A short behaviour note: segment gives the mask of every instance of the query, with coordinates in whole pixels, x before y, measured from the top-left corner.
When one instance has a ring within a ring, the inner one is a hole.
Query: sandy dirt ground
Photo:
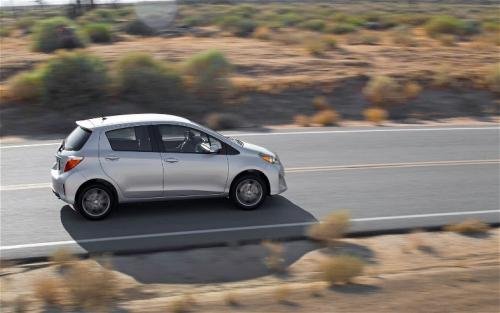
[[[467,236],[445,232],[422,232],[400,235],[390,235],[344,239],[336,245],[328,248],[309,241],[283,242],[286,271],[280,274],[272,274],[263,262],[268,254],[262,245],[233,246],[126,256],[98,257],[84,261],[92,267],[101,268],[111,263],[120,293],[114,303],[114,312],[340,312],[469,312],[488,313],[498,312],[500,308],[500,252],[499,229],[492,229],[488,233],[477,236]],[[13,303],[20,297],[26,300],[28,311],[44,312],[42,304],[32,294],[34,284],[42,277],[57,277],[63,275],[58,266],[47,263],[16,265],[4,263],[0,279],[2,290],[2,312],[12,312]],[[323,259],[340,254],[356,255],[365,262],[364,273],[353,280],[351,284],[331,286],[321,280],[318,268]],[[61,312],[53,308],[47,312]]]

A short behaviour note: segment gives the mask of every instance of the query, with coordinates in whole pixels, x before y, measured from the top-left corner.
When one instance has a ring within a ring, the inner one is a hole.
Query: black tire
[[[82,216],[90,220],[100,220],[106,218],[117,205],[117,200],[113,192],[110,188],[103,184],[95,183],[86,186],[79,191],[76,198],[74,207]],[[94,194],[98,197],[103,197],[102,202],[100,198],[98,198],[94,201],[99,201],[99,204],[104,203],[107,198],[108,202],[107,205],[102,204],[102,207],[107,207],[101,211],[103,212],[99,212],[96,204],[96,210],[92,210],[93,203],[89,206],[89,203],[93,202],[88,199]]]
[[[258,175],[251,174],[247,174],[241,176],[234,180],[231,186],[229,196],[235,205],[241,209],[246,210],[252,210],[257,208],[262,205],[266,198],[268,193],[266,186],[262,178]],[[242,198],[241,193],[237,190],[245,186],[241,185],[249,183],[255,184],[256,188],[260,189],[260,196],[253,201],[245,202]]]

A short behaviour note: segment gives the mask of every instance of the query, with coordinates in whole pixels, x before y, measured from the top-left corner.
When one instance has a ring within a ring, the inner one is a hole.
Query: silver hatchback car
[[[76,122],[77,126],[62,143],[56,154],[56,161],[51,171],[53,192],[58,198],[72,205],[85,217],[92,220],[103,219],[120,203],[198,197],[228,197],[239,207],[247,210],[254,209],[261,205],[267,195],[274,195],[284,192],[287,188],[284,176],[284,169],[277,155],[262,147],[224,136],[214,131],[181,117],[158,114],[134,114],[113,116],[90,119]]]

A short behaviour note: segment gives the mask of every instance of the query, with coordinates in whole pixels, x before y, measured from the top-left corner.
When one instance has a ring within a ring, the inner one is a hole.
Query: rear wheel
[[[116,205],[116,200],[112,191],[107,187],[103,185],[99,184],[93,184],[88,186],[87,186],[80,191],[77,197],[75,202],[75,206],[76,210],[86,218],[92,220],[99,220],[104,218],[109,215],[112,210]]]
[[[266,186],[262,179],[256,175],[249,174],[240,177],[232,184],[230,192],[230,197],[233,202],[239,207],[245,210],[250,210],[255,209],[261,205],[264,201],[266,197],[267,193]]]

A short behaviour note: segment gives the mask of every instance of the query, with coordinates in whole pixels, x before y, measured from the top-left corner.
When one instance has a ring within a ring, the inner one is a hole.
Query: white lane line
[[[460,127],[438,128],[428,127],[430,128],[399,128],[377,129],[337,130],[313,131],[302,131],[280,132],[258,133],[222,133],[228,136],[238,137],[255,136],[263,136],[286,135],[301,135],[314,134],[357,133],[391,132],[400,132],[423,131],[444,131],[467,130],[500,130],[500,128],[496,127],[488,127]],[[18,145],[14,145],[0,146],[0,149],[4,149],[19,148],[43,146],[60,145],[62,139],[57,142],[46,143],[42,143]]]
[[[58,142],[48,143],[26,144],[22,145],[14,145],[0,146],[0,149],[20,148],[30,147],[43,146],[61,145],[61,141]]]
[[[52,187],[50,183],[35,183],[33,184],[26,184],[12,185],[0,186],[0,191],[5,191],[22,190],[33,189],[48,188]]]
[[[287,173],[293,173],[314,172],[347,170],[366,169],[375,169],[398,168],[420,167],[439,166],[473,165],[490,164],[500,164],[500,159],[489,159],[487,160],[461,160],[439,161],[406,162],[400,163],[390,163],[368,164],[348,165],[328,166],[308,167],[286,168],[285,171]]]
[[[403,168],[418,167],[441,166],[475,165],[492,164],[500,164],[500,159],[488,159],[484,160],[461,160],[439,161],[426,161],[418,162],[396,163],[363,164],[327,166],[309,167],[286,168],[285,173],[303,173],[312,172],[335,171],[353,170],[372,169]],[[31,184],[24,184],[0,186],[0,191],[8,191],[23,190],[36,189],[51,188],[51,183],[33,183]]]
[[[146,234],[98,238],[84,239],[76,241],[72,240],[35,243],[3,246],[0,247],[0,251],[55,246],[75,244],[94,243],[112,241],[143,239],[189,235],[205,234],[225,232],[265,229],[308,226],[318,222],[301,222],[299,223],[293,223],[249,226],[199,230]],[[435,217],[454,216],[487,214],[496,213],[500,213],[500,210],[483,210],[481,211],[450,212],[423,214],[377,217],[350,219],[354,223],[371,221],[390,220],[424,218]]]
[[[386,132],[400,132],[423,131],[445,131],[468,130],[500,130],[500,128],[496,127],[451,127],[447,128],[406,128],[372,129],[344,130],[336,130],[314,131],[306,131],[284,132],[255,133],[229,133],[224,135],[237,137],[254,136],[261,136],[284,135],[297,135],[320,134],[333,134],[340,133],[338,134],[349,133],[363,133]]]

